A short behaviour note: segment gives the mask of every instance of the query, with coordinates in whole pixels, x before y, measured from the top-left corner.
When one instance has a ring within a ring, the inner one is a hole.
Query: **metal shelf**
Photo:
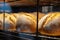
[[[28,40],[34,40],[35,39],[35,35],[31,35],[24,33],[17,33],[5,31],[0,31],[0,39],[2,36],[4,40],[4,38],[8,39],[6,38],[11,39],[17,39]]]
[[[1,39],[6,39],[10,40],[8,39],[14,40],[18,39],[19,40],[36,40],[36,36],[35,34],[27,33],[17,33],[6,31],[0,31],[0,39],[3,38]],[[41,35],[38,35],[38,39],[37,40],[43,40],[41,39],[46,40],[60,40],[60,37],[54,37]]]
[[[60,40],[60,38],[58,37],[53,37],[41,35],[37,36],[40,38],[51,39]]]

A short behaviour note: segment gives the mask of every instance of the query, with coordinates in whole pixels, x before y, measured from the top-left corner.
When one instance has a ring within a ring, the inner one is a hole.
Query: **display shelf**
[[[8,0],[4,2],[10,3],[8,4],[11,6],[26,6],[31,5],[32,6],[36,5],[36,0],[12,0],[8,1]]]
[[[15,40],[16,39],[21,40],[19,39],[24,40],[36,40],[36,35],[33,33],[19,33],[6,31],[0,31],[0,38],[2,39],[6,38],[4,39],[12,39],[10,40],[14,39]],[[41,39],[46,40],[44,39],[49,40],[60,40],[60,37],[52,37],[50,36],[38,35],[38,40],[43,40]]]
[[[14,0],[6,2],[11,6],[36,6],[37,4],[37,0],[31,0],[33,1],[25,0],[26,1],[22,0],[15,0],[13,1]],[[55,6],[60,5],[60,0],[39,0],[39,5],[44,6],[48,5],[52,5]]]
[[[31,35],[24,33],[17,33],[6,31],[1,31],[0,29],[0,39],[2,37],[3,40],[4,38],[13,40],[14,39],[18,39],[21,40],[19,39],[26,40],[35,40],[35,35]]]
[[[51,39],[56,40],[60,40],[60,37],[52,37],[50,36],[38,35],[39,40],[40,38]]]
[[[60,5],[60,0],[40,0],[39,3],[39,5],[44,6],[48,5],[52,5],[55,6]]]

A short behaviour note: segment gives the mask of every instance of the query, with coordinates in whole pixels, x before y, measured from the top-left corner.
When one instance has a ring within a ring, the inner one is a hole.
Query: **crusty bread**
[[[5,23],[9,25],[8,28],[9,26],[8,30],[11,31],[12,31],[25,32],[33,33],[36,32],[36,16],[32,14],[22,12],[20,13],[15,13],[7,15],[6,13],[7,17],[5,19]]]
[[[17,19],[17,26],[19,23],[19,25],[18,29],[20,27],[21,30],[19,31],[24,32],[34,33],[36,30],[36,17],[34,15],[26,13],[21,13],[23,14],[20,13],[18,18]]]
[[[60,12],[50,12],[52,13],[48,13],[47,15],[42,18],[41,19],[40,21],[39,19],[38,28],[39,32],[42,34],[52,36],[60,36]]]
[[[1,26],[3,27],[3,23],[5,22],[5,30],[12,31],[17,31],[15,30],[19,28],[20,30],[20,32],[32,32],[32,33],[36,32],[36,28],[37,22],[36,24],[37,20],[37,12],[29,13],[23,12],[19,12],[21,13],[14,13],[12,14],[13,13],[10,14],[6,13],[3,15],[4,14],[0,14],[1,16],[0,20],[1,18],[2,20],[1,20],[2,22]],[[40,15],[38,17],[39,19],[46,14],[39,13],[38,15]],[[3,19],[2,17],[4,17],[5,20],[4,22],[2,21]],[[19,25],[18,27],[16,26]],[[5,15],[6,16],[4,16],[4,15]]]

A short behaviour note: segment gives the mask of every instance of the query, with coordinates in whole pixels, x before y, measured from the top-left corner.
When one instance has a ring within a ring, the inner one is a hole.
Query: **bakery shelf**
[[[10,6],[26,6],[31,5],[32,6],[36,5],[36,0],[10,0],[12,1],[7,1],[5,2],[9,3]]]
[[[60,40],[60,38],[58,37],[53,37],[41,35],[38,35],[39,40],[40,38],[51,39],[56,40]]]
[[[60,5],[60,0],[39,0],[39,5],[44,6],[48,5],[52,5],[55,6]]]
[[[28,0],[23,1],[25,0],[13,0],[11,1],[7,1],[7,3],[8,3],[12,6],[29,6],[29,5],[33,6],[37,5],[37,0],[30,0],[32,1]],[[39,0],[39,5],[43,6],[44,4],[44,6],[49,5],[60,5],[60,0]]]
[[[28,40],[35,40],[36,35],[32,35],[24,33],[17,33],[6,31],[1,31],[0,29],[0,39],[2,36],[2,39],[6,38],[7,40],[7,38],[12,40],[13,39],[15,38],[16,39]]]
[[[24,40],[36,40],[36,35],[35,34],[27,33],[15,33],[17,32],[13,33],[15,32],[4,31],[0,31],[0,39],[1,37],[3,38],[14,39],[14,38],[17,39],[21,40],[19,39]],[[46,40],[60,40],[60,38],[58,37],[53,37],[41,35],[38,35],[38,40],[43,40],[41,39]]]

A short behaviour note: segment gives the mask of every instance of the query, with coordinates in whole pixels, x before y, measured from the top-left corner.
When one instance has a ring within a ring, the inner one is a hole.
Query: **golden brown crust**
[[[9,21],[16,20],[14,18],[18,19],[17,20],[17,22],[13,21],[15,22],[14,25],[16,22],[16,26],[19,24],[19,27],[18,28],[22,29],[19,31],[22,32],[27,32],[34,33],[36,30],[36,16],[35,15],[23,12],[17,14],[16,13],[12,14],[11,15],[9,19],[11,20]],[[18,27],[16,27],[16,28],[17,28]],[[27,28],[28,28],[28,29],[27,30]],[[29,31],[29,29],[30,29],[30,30]]]
[[[51,12],[51,13],[47,14],[48,16],[44,19],[44,21],[42,19],[43,23],[41,25],[43,24],[43,26],[41,26],[39,25],[40,28],[39,31],[41,34],[44,34],[44,35],[49,35],[49,36],[60,36],[60,27],[59,26],[60,26],[60,21],[59,21],[60,20],[60,12]],[[45,21],[45,22],[44,22]],[[39,24],[40,24],[40,23]]]
[[[27,21],[25,23],[27,24],[21,24],[24,25],[28,26],[28,27],[33,34],[36,30],[36,16],[32,15],[33,14],[24,13],[19,15],[21,16],[20,17],[26,18],[23,20]],[[22,32],[26,32],[24,31],[29,32],[29,30],[24,29],[26,30],[22,30]],[[21,21],[22,21],[22,20],[21,19]],[[27,23],[28,22],[30,23]]]
[[[13,14],[8,14],[8,13],[5,13],[4,15],[6,16],[4,18],[5,18],[5,26],[7,28],[7,30],[14,32],[13,31],[16,31],[18,22],[20,26],[19,25],[20,29],[21,29],[21,25],[23,30],[21,30],[21,32],[30,32],[30,33],[35,33],[36,32],[36,16],[34,14],[29,14],[29,13],[13,13]],[[3,19],[3,14],[0,14],[1,16],[0,19]],[[28,27],[26,29],[24,27]],[[7,26],[7,24],[9,25]],[[1,25],[3,25],[1,24]],[[0,22],[1,23],[1,22]],[[20,22],[20,23],[19,22]],[[2,26],[3,27],[3,26]],[[30,30],[29,30],[30,29]]]

